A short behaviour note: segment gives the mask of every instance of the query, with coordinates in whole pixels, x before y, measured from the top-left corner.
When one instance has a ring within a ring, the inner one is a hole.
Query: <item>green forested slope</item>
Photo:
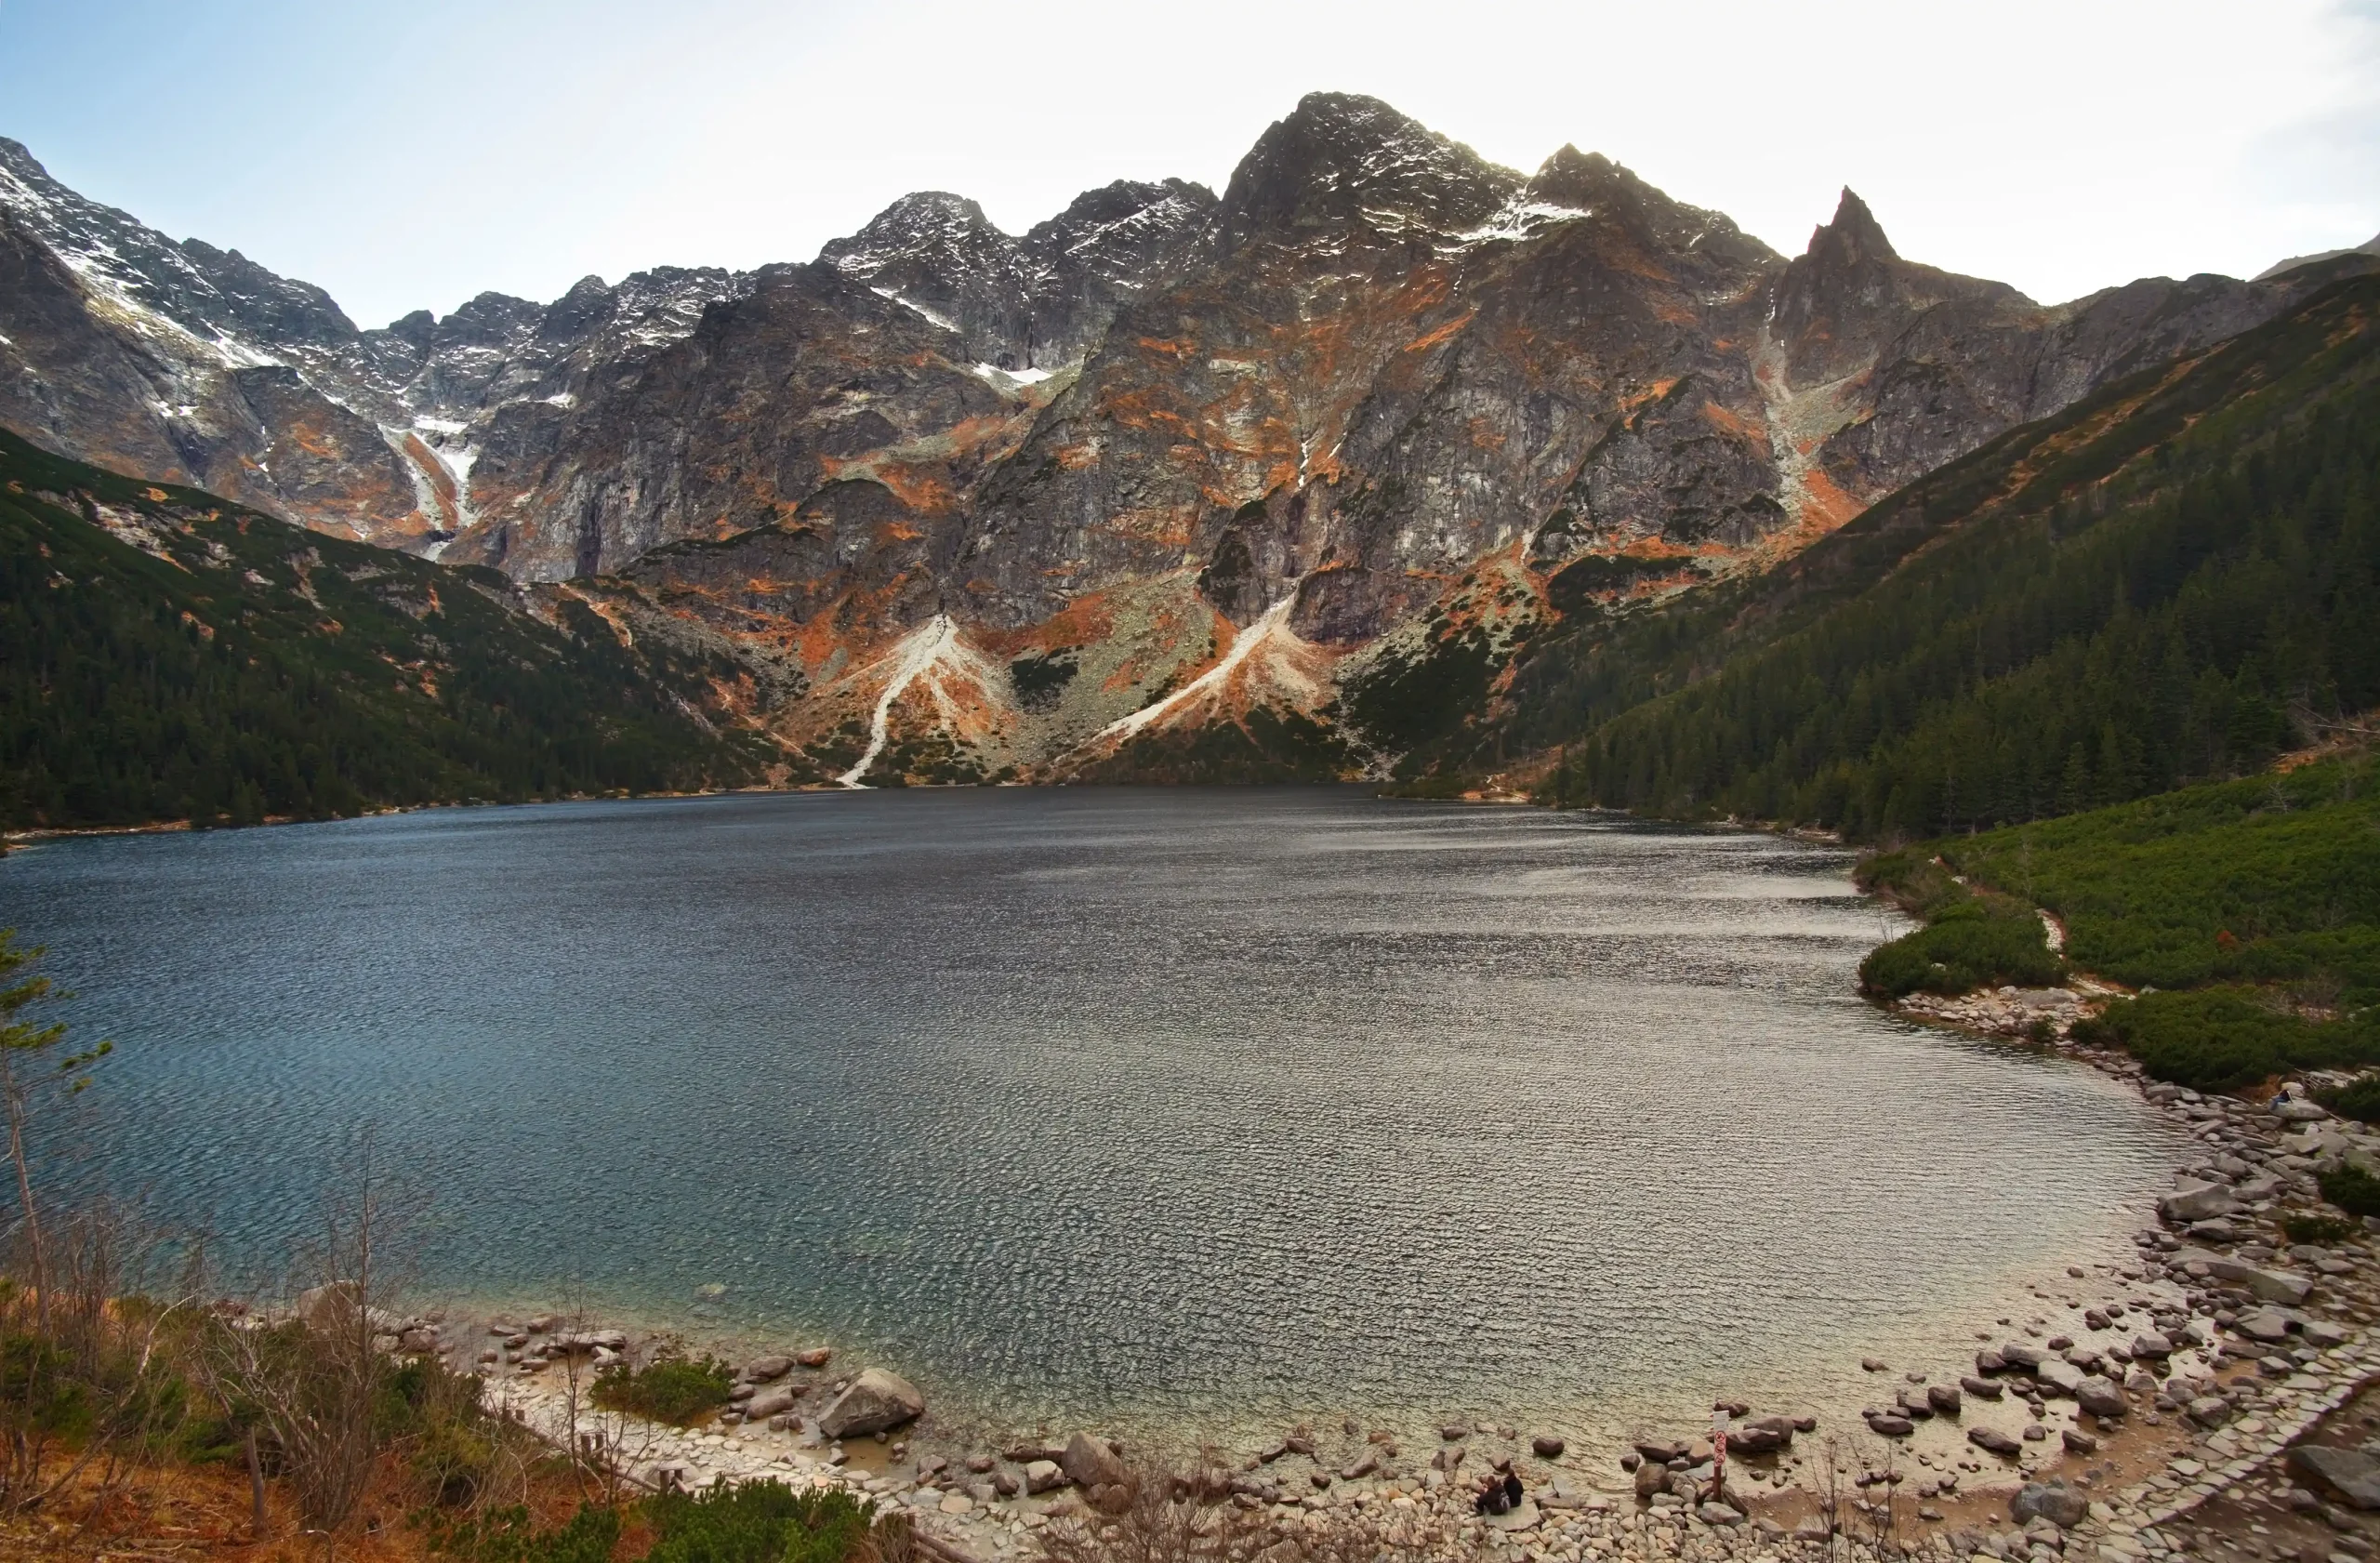
[[[2077,964],[2130,985],[2175,988],[2224,982],[2298,985],[2319,1004],[2360,1007],[2380,1001],[2380,798],[2371,760],[2359,758],[2189,788],[2105,810],[1940,842],[1941,856],[1964,873],[2054,910],[2066,921],[2068,951]]]
[[[2030,908],[2047,907],[2064,921],[2067,956],[2079,967],[2140,988],[2144,997],[2114,1003],[2083,1031],[2124,1045],[2161,1076],[2206,1089],[2231,1090],[2292,1069],[2380,1063],[2380,788],[2369,755],[2189,788],[2076,815],[1913,846],[1863,862],[1862,882],[1888,891],[1929,924],[1872,952],[1862,966],[1863,987],[1883,998],[1924,988],[1951,992],[1988,983],[2056,981],[2063,974]]]
[[[1927,837],[2069,813],[2260,768],[2311,722],[2380,702],[2380,279],[2343,282],[2287,316],[2186,364],[2112,387],[2058,418],[2020,430],[1887,500],[1782,570],[1670,608],[1586,620],[1543,646],[1515,682],[1515,736],[1567,747],[1544,797],[1683,816],[1735,815],[1823,824],[1859,839]]]
[[[556,626],[530,615],[510,582],[491,570],[459,570],[306,531],[194,491],[151,486],[52,456],[0,430],[0,824],[10,828],[127,825],[166,820],[225,823],[350,814],[373,806],[470,799],[515,800],[592,791],[675,789],[743,780],[757,771],[756,757],[694,715],[715,669],[627,646],[590,610],[564,597]]]

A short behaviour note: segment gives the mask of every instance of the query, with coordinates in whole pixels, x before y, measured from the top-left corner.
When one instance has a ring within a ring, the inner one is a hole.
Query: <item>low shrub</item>
[[[1859,967],[1862,989],[1879,998],[1897,998],[1921,990],[1948,996],[2003,984],[2040,988],[2062,984],[2067,974],[2065,962],[2048,947],[2043,926],[2030,909],[2012,910],[1994,898],[1967,897],[1944,907],[1927,926],[1872,950]]]
[[[434,1555],[456,1558],[462,1563],[611,1563],[623,1528],[617,1509],[586,1505],[562,1526],[540,1530],[526,1506],[516,1506],[471,1517],[453,1525],[434,1527],[430,1533],[430,1549]]]
[[[2380,1216],[2380,1179],[2352,1164],[2346,1164],[2320,1175],[2319,1182],[2323,1199],[2350,1214],[2358,1216]]]
[[[694,1494],[667,1493],[647,1501],[644,1510],[657,1538],[643,1563],[840,1563],[865,1553],[875,1523],[874,1506],[840,1490],[797,1492],[774,1480],[715,1488]]]
[[[728,1404],[734,1373],[729,1365],[710,1357],[690,1358],[665,1356],[639,1369],[621,1361],[600,1369],[591,1390],[592,1402],[599,1407],[685,1426]]]
[[[2154,993],[2111,1004],[2099,1017],[2077,1024],[2073,1035],[2081,1042],[2119,1046],[2141,1062],[2152,1077],[2201,1091],[2229,1092],[2295,1070],[2357,1066],[2380,1062],[2380,1031],[2370,1016],[2355,1021],[2312,1022],[2267,1003],[2254,989],[2214,987],[2177,993]]]
[[[2360,1229],[2352,1223],[2333,1216],[2293,1214],[2281,1217],[2281,1226],[2292,1243],[2332,1246],[2357,1236]]]
[[[2369,1075],[2351,1081],[2346,1086],[2317,1093],[2320,1103],[2340,1116],[2355,1119],[2363,1122],[2380,1124],[2380,1075]]]

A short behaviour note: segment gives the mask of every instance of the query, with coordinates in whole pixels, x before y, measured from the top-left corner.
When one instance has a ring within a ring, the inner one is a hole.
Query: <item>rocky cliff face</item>
[[[910,194],[810,264],[587,279],[549,306],[496,295],[359,332],[321,292],[193,241],[178,244],[50,182],[21,147],[0,142],[0,420],[65,452],[223,492],[326,530],[499,568],[596,604],[625,636],[674,636],[750,668],[743,709],[815,776],[1166,774],[1243,762],[1268,775],[1390,764],[1425,708],[1457,721],[1545,615],[1668,593],[1786,557],[1908,481],[2106,382],[2236,334],[2367,257],[2347,256],[2257,282],[2149,279],[2057,307],[1904,259],[1853,193],[1792,259],[1600,157],[1564,147],[1529,176],[1495,166],[1371,99],[1316,93],[1262,136],[1221,195],[1182,181],[1108,185],[1018,238],[957,194]]]

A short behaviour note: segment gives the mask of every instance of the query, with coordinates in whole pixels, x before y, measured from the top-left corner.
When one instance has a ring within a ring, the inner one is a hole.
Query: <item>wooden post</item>
[[[246,1431],[245,1442],[245,1462],[250,1483],[252,1505],[252,1539],[260,1542],[266,1534],[267,1521],[265,1489],[256,1430],[252,1424]]]
[[[1713,1480],[1711,1502],[1725,1503],[1725,1477],[1727,1432],[1729,1414],[1725,1407],[1714,1408],[1712,1439],[1713,1460]]]

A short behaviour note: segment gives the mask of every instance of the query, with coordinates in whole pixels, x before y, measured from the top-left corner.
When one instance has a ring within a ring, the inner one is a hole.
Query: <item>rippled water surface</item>
[[[1759,835],[1665,830],[1591,816],[1382,801],[1350,792],[1064,789],[770,796],[456,811],[245,832],[56,841],[0,862],[0,919],[49,944],[77,1025],[119,1042],[58,1174],[141,1188],[160,1219],[211,1227],[234,1268],[279,1252],[356,1124],[435,1196],[419,1247],[428,1288],[584,1303],[728,1335],[829,1338],[908,1371],[941,1399],[1012,1421],[1195,1415],[1223,1423],[1345,1407],[1428,1417],[1468,1408],[1578,1424],[1713,1391],[1856,1395],[1857,1356],[1950,1349],[2028,1278],[2114,1252],[2169,1167],[2167,1138],[2127,1094],[2083,1069],[1910,1029],[1857,1001],[1852,973],[1884,926],[1849,885],[1847,855]]]

